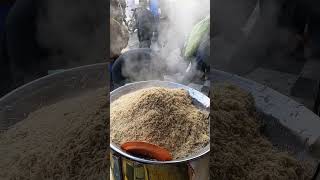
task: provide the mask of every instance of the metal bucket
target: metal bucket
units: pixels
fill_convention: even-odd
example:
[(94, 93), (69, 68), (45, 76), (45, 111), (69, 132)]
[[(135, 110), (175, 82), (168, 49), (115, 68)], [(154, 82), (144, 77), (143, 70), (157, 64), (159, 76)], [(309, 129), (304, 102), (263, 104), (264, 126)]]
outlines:
[[(210, 144), (200, 151), (185, 158), (171, 161), (158, 161), (148, 160), (133, 156), (123, 151), (116, 145), (110, 142), (110, 179), (113, 180), (205, 180), (209, 179), (209, 174)], [(210, 99), (203, 94), (189, 87), (180, 84), (162, 81), (144, 81), (135, 83), (128, 84), (115, 90), (110, 93), (110, 103), (111, 103), (123, 95), (142, 89), (150, 87), (180, 88), (187, 90), (193, 99), (195, 105), (201, 109), (209, 111), (210, 107)]]

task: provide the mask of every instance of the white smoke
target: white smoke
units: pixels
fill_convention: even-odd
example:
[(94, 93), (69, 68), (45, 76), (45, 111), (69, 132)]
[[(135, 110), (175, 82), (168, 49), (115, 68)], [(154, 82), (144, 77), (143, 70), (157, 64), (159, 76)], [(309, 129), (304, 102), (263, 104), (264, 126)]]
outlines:
[(165, 0), (163, 4), (164, 7), (159, 7), (164, 9), (169, 21), (168, 25), (164, 27), (160, 27), (161, 29), (160, 40), (165, 39), (166, 44), (160, 52), (160, 56), (166, 60), (167, 67), (170, 72), (175, 72), (175, 74), (172, 78), (177, 81), (179, 81), (179, 75), (184, 76), (189, 65), (189, 61), (187, 61), (181, 56), (181, 52), (184, 45), (194, 25), (206, 16), (210, 14), (210, 0)]
[[(162, 21), (160, 25), (158, 43), (159, 47), (154, 49), (159, 51), (160, 58), (152, 60), (152, 64), (158, 64), (154, 62), (161, 64), (165, 63), (167, 68), (165, 72), (162, 72), (163, 76), (165, 74), (169, 80), (179, 82), (184, 75), (185, 75), (190, 62), (184, 59), (181, 55), (182, 50), (188, 36), (195, 24), (206, 16), (210, 14), (210, 0), (160, 0), (160, 11), (166, 14), (162, 14), (168, 18)], [(122, 73), (126, 75), (131, 74), (135, 74), (132, 69), (124, 68)], [(153, 71), (146, 71), (142, 70), (145, 77), (153, 77)], [(157, 47), (156, 45), (151, 47)], [(154, 65), (157, 67), (159, 65)]]

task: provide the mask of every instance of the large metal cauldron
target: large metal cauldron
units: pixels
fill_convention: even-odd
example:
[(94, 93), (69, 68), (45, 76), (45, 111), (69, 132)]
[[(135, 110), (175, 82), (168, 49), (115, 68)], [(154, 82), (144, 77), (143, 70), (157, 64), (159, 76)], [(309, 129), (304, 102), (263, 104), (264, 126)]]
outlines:
[[(166, 80), (174, 78), (173, 82), (178, 82), (182, 84), (189, 84), (191, 79), (195, 78), (198, 70), (196, 68), (198, 62), (192, 61), (183, 70), (173, 70), (177, 72), (171, 72), (165, 59), (157, 52), (147, 48), (139, 48), (137, 49), (132, 49), (124, 53), (118, 57), (112, 66), (111, 71), (111, 77), (114, 90), (115, 89), (122, 86), (127, 83), (137, 82), (138, 81), (161, 80)], [(175, 58), (181, 58), (181, 56), (172, 52), (174, 56), (180, 56)], [(181, 62), (178, 66), (182, 66), (179, 68), (183, 68), (182, 64)], [(175, 75), (179, 72), (179, 76)]]
[[(110, 142), (111, 151), (110, 155), (111, 163), (111, 171), (110, 175), (112, 180), (135, 179), (146, 180), (195, 180), (209, 180), (209, 153), (210, 149), (209, 145), (200, 151), (188, 157), (181, 159), (170, 161), (163, 161), (165, 162), (148, 160), (133, 156), (123, 151), (116, 145)], [(180, 88), (187, 90), (192, 97), (196, 106), (209, 111), (210, 105), (210, 99), (203, 94), (189, 87), (179, 84), (162, 81), (144, 81), (125, 85), (111, 92), (110, 97), (110, 103), (111, 103), (123, 95), (142, 89), (150, 87)]]

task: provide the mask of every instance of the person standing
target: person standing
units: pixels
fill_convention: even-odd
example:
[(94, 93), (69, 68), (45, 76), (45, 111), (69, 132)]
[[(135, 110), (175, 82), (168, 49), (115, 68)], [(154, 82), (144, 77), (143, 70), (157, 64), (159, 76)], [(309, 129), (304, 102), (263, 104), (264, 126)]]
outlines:
[(133, 15), (133, 11), (136, 7), (135, 6), (135, 0), (128, 0), (127, 3), (127, 7), (126, 11), (127, 17), (130, 17), (130, 19)]
[(150, 0), (150, 11), (152, 12), (154, 19), (154, 39), (157, 40), (158, 38), (159, 27), (160, 21), (159, 6), (159, 0)]
[(154, 18), (151, 12), (143, 5), (141, 5), (136, 11), (136, 23), (138, 31), (139, 47), (142, 48), (150, 48), (153, 34), (154, 24)]

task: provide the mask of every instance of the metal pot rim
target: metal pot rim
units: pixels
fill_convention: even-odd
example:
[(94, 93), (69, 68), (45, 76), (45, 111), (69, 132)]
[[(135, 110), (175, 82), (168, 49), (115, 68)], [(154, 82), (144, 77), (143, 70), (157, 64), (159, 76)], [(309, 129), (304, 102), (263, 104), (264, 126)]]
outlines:
[[(200, 102), (204, 107), (209, 108), (210, 106), (210, 101), (209, 97), (208, 97), (202, 93), (194, 89), (184, 85), (176, 83), (165, 81), (152, 80), (150, 81), (144, 81), (132, 83), (127, 84), (117, 89), (116, 89), (110, 93), (110, 104), (115, 100), (121, 96), (130, 92), (141, 89), (149, 87), (158, 87), (177, 88), (181, 88), (187, 90), (193, 98)], [(200, 158), (210, 153), (210, 143), (198, 152), (185, 158), (169, 161), (159, 161), (149, 160), (133, 156), (127, 153), (122, 150), (116, 145), (114, 143), (110, 142), (110, 146), (111, 150), (125, 157), (126, 158), (133, 160), (137, 162), (148, 164), (169, 164), (182, 163), (195, 160), (196, 159)]]

